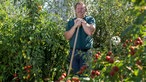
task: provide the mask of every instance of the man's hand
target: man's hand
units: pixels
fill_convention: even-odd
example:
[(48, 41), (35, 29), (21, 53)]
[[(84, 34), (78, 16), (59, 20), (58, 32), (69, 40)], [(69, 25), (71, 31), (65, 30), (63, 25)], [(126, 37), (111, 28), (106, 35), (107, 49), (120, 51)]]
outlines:
[(81, 24), (83, 26), (87, 24), (87, 23), (84, 19), (80, 18), (78, 18), (74, 21), (80, 25), (78, 25), (80, 28)]
[(83, 18), (81, 22), (82, 26), (85, 26), (87, 23)]
[(76, 28), (81, 26), (82, 24), (83, 19), (79, 18), (78, 18), (75, 20), (74, 21), (75, 24), (74, 24)]

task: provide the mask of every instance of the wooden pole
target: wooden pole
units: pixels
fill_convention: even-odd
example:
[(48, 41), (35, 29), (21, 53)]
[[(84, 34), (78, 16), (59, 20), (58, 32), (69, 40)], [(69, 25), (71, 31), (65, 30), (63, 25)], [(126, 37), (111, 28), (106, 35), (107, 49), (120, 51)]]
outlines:
[(73, 48), (73, 49), (70, 62), (68, 73), (67, 75), (69, 75), (72, 67), (72, 64), (74, 56), (76, 45), (78, 34), (79, 28), (78, 26), (77, 30), (74, 43)]

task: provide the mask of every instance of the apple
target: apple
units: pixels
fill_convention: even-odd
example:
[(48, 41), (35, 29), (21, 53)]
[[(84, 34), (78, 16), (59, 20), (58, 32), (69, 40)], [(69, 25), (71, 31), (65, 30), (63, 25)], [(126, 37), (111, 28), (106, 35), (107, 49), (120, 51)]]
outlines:
[(100, 54), (95, 54), (95, 58), (98, 59), (99, 55)]
[(114, 76), (115, 74), (114, 70), (113, 72), (112, 70), (110, 73), (110, 76)]
[(114, 63), (114, 59), (112, 58), (110, 58), (109, 63)]
[(110, 56), (112, 53), (112, 51), (108, 51), (110, 52), (106, 53)]
[(100, 74), (100, 72), (99, 71), (95, 71), (95, 73), (98, 77)]
[(108, 61), (112, 58), (110, 56), (106, 56), (106, 60)]
[(115, 65), (112, 69), (116, 72), (120, 71), (118, 70), (120, 69), (116, 66)]

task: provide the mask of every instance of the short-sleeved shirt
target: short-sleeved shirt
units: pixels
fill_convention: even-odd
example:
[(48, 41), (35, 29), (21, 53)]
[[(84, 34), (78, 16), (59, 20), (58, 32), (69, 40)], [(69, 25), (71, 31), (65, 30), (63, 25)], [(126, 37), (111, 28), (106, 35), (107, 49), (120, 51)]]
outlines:
[[(84, 30), (82, 26), (79, 28), (79, 29), (77, 41), (76, 45), (76, 49), (88, 49), (92, 48), (93, 44), (93, 40), (92, 36), (87, 35)], [(97, 25), (95, 23), (95, 19), (91, 16), (85, 16), (83, 19), (89, 24)], [(77, 18), (74, 18), (70, 20), (67, 25), (66, 30), (67, 31), (71, 29), (74, 25), (74, 20)], [(70, 46), (70, 48), (73, 48), (75, 40), (76, 32), (76, 30), (69, 42)]]

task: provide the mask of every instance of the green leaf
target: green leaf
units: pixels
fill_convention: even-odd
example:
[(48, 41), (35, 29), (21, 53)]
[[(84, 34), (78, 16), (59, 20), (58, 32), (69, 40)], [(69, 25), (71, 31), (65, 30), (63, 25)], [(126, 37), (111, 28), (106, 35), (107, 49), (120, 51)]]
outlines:
[(138, 76), (139, 72), (139, 70), (137, 69), (135, 70), (134, 71), (134, 75), (137, 76)]

